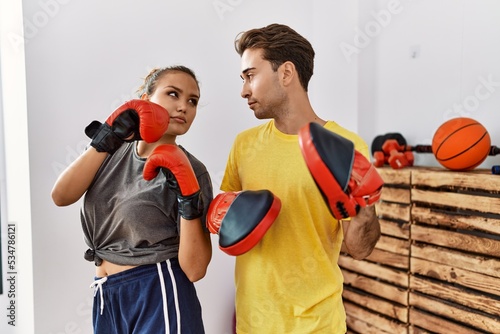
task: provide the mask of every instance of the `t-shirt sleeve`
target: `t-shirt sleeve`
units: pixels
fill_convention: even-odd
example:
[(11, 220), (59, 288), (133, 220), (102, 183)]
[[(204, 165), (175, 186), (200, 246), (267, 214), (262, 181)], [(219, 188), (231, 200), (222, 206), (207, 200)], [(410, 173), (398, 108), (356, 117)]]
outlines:
[(333, 121), (329, 121), (327, 124), (327, 128), (332, 131), (350, 140), (354, 143), (355, 149), (358, 151), (370, 161), (370, 153), (369, 148), (367, 144), (361, 136), (356, 133), (341, 126)]
[(370, 161), (370, 152), (367, 144), (362, 138), (358, 136), (354, 141), (355, 147), (356, 150), (358, 151)]
[(204, 228), (205, 232), (209, 232), (206, 226), (206, 218), (208, 210), (210, 204), (213, 199), (213, 191), (212, 182), (208, 171), (201, 175), (198, 179), (200, 186), (203, 204), (204, 208), (203, 209), (203, 214), (201, 218), (202, 227)]
[(238, 153), (238, 143), (239, 137), (237, 137), (230, 151), (225, 170), (224, 174), (220, 188), (223, 191), (238, 191), (242, 190), (242, 187), (238, 171), (238, 161), (237, 157)]

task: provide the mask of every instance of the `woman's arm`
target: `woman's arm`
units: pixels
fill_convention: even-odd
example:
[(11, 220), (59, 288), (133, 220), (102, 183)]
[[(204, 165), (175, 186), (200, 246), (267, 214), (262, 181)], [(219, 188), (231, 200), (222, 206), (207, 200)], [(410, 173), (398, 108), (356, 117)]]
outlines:
[(349, 221), (343, 221), (344, 239), (343, 249), (347, 251), (354, 259), (360, 260), (365, 258), (370, 255), (376, 244), (380, 236), (380, 226), (378, 218), (377, 218), (374, 205), (360, 209), (359, 213)]
[[(150, 180), (155, 178), (161, 170), (165, 174), (167, 187), (177, 195), (178, 205), (178, 213), (180, 217), (180, 240), (178, 257), (180, 266), (189, 279), (194, 282), (204, 277), (212, 254), (210, 235), (204, 231), (200, 217), (206, 214), (207, 206), (213, 196), (211, 190), (205, 196), (202, 191), (203, 187), (200, 188), (200, 182), (196, 176), (187, 155), (181, 148), (176, 145), (170, 144), (162, 144), (155, 147), (146, 160), (143, 173), (145, 179)], [(208, 203), (203, 207), (200, 203)]]
[(212, 248), (210, 234), (203, 229), (202, 227), (200, 218), (188, 220), (181, 218), (179, 256), (179, 262), (182, 269), (191, 282), (196, 282), (205, 276), (207, 268), (212, 256)]
[(94, 147), (90, 147), (84, 152), (62, 172), (54, 184), (51, 195), (54, 202), (57, 206), (66, 206), (74, 203), (80, 199), (81, 197), (87, 190), (94, 178), (99, 168), (109, 153), (103, 152), (97, 152)]

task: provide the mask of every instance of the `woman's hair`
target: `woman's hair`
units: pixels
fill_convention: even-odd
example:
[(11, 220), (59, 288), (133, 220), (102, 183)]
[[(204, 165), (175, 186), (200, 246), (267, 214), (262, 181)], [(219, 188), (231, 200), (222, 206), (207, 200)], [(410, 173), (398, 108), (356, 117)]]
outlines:
[(241, 57), (246, 49), (263, 49), (263, 59), (270, 62), (273, 70), (276, 71), (280, 65), (287, 61), (291, 61), (296, 67), (301, 85), (307, 92), (309, 80), (313, 74), (315, 52), (309, 41), (288, 26), (280, 24), (272, 24), (265, 27), (253, 29), (240, 33), (235, 40), (235, 49)]
[(199, 90), (199, 83), (197, 78), (194, 72), (190, 68), (180, 65), (172, 66), (152, 69), (149, 73), (144, 79), (143, 84), (138, 88), (137, 93), (140, 98), (143, 94), (152, 95), (156, 89), (157, 83), (160, 78), (164, 75), (174, 72), (182, 72), (187, 74), (191, 76), (195, 81)]

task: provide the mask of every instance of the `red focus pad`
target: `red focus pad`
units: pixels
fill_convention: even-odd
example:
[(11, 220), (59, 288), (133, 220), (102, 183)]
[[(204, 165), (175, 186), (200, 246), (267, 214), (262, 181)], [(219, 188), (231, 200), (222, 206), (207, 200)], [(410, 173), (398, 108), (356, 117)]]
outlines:
[(332, 214), (337, 220), (355, 216), (360, 207), (375, 203), (380, 197), (380, 192), (384, 182), (373, 165), (360, 153), (354, 149), (354, 144), (349, 140), (328, 130), (316, 123), (310, 123), (299, 130), (299, 143), (304, 159), (309, 170)]
[(261, 239), (274, 222), (280, 212), (281, 206), (281, 201), (268, 190), (262, 190), (254, 191), (249, 190), (238, 192), (227, 192), (217, 195), (211, 203), (208, 210), (207, 217), (207, 227), (211, 233), (219, 234), (219, 248), (227, 254), (235, 256), (243, 254), (253, 248)]
[(349, 193), (357, 204), (362, 207), (374, 204), (380, 199), (382, 188), (384, 183), (377, 171), (374, 165), (369, 162), (360, 152), (355, 151), (355, 157), (350, 179), (348, 185)]
[(137, 113), (139, 120), (139, 130), (140, 138), (135, 137), (131, 140), (139, 140), (141, 139), (149, 143), (157, 142), (167, 130), (169, 124), (170, 118), (167, 110), (161, 106), (148, 100), (134, 99), (125, 103), (113, 112), (106, 121), (107, 124), (112, 127), (115, 120), (118, 116), (127, 111), (129, 111)]
[(207, 227), (210, 232), (214, 234), (219, 234), (221, 223), (227, 212), (234, 200), (241, 192), (225, 192), (219, 194), (214, 198), (209, 207), (206, 221)]

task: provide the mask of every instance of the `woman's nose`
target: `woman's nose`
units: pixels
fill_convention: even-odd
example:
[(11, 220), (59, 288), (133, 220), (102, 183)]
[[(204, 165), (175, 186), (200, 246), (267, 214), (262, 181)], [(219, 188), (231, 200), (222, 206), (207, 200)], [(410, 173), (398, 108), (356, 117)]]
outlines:
[(179, 102), (177, 106), (177, 111), (181, 112), (185, 112), (186, 110), (186, 104), (183, 102)]

